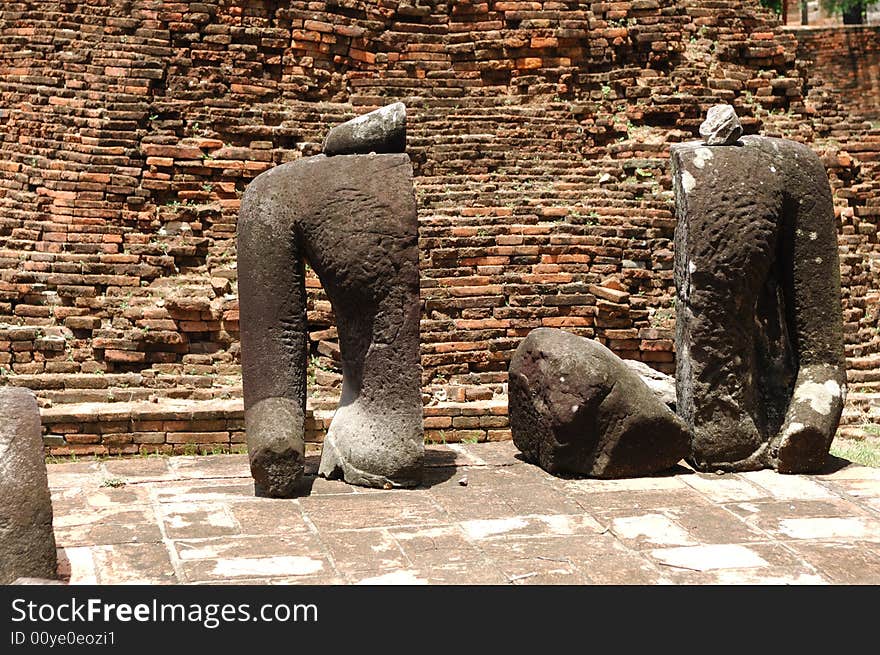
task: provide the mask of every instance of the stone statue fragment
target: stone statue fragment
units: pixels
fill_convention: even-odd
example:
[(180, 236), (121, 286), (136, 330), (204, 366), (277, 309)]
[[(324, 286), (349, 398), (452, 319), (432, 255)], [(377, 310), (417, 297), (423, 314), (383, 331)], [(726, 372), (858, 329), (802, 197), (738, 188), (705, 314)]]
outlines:
[(393, 153), (405, 153), (406, 141), (406, 110), (403, 103), (398, 102), (357, 117), (332, 129), (326, 138), (323, 147), (323, 153), (328, 156), (344, 154)]
[(516, 350), (509, 369), (509, 414), (513, 440), (525, 458), (553, 474), (566, 473), (605, 478), (629, 477), (650, 474), (671, 468), (688, 453), (689, 438), (683, 423), (643, 381), (635, 371), (599, 342), (556, 329), (540, 328), (531, 332)]
[(374, 487), (409, 487), (420, 483), (423, 452), (423, 414), (420, 387), (419, 324), (420, 317), (417, 217), (410, 159), (405, 153), (389, 154), (314, 156), (288, 163), (261, 174), (250, 184), (243, 199), (238, 228), (238, 262), (245, 421), (250, 462), (257, 494), (281, 497), (294, 495), (304, 467), (304, 419), (306, 395), (307, 347), (305, 261), (315, 270), (333, 307), (338, 323), (343, 375), (341, 399), (324, 443), (319, 473), (328, 477), (341, 477), (350, 483)]
[(53, 579), (57, 577), (57, 557), (53, 526), (53, 514), (44, 454), (39, 410), (36, 399), (30, 390), (17, 387), (0, 388), (0, 584), (11, 584), (20, 578)]
[(735, 144), (742, 135), (743, 129), (733, 107), (729, 105), (724, 104), (711, 107), (704, 122), (700, 125), (699, 132), (703, 138), (705, 144), (711, 146)]
[(707, 147), (698, 141), (674, 146), (671, 153), (677, 220), (675, 239), (677, 410), (692, 433), (691, 460), (698, 469), (739, 471), (770, 467), (789, 473), (817, 471), (824, 463), (842, 411), (846, 378), (843, 343), (836, 225), (829, 183), (822, 162), (807, 146), (787, 140), (748, 135), (733, 145)]

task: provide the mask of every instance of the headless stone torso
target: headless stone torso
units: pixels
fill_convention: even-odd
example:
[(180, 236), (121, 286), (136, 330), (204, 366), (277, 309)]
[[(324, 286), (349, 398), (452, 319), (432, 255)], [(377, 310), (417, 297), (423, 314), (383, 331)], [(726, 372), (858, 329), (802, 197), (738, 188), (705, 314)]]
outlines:
[[(696, 143), (674, 148), (674, 165), (681, 174), (676, 176), (687, 217), (678, 232), (676, 274), (683, 282), (678, 299), (687, 318), (678, 324), (694, 347), (678, 355), (688, 370), (678, 400), (679, 411), (694, 428), (695, 460), (699, 462), (703, 446), (711, 448), (716, 463), (741, 461), (760, 453), (762, 447), (781, 427), (796, 373), (787, 323), (784, 236), (786, 227), (783, 175), (774, 173), (773, 153), (766, 150), (767, 141), (746, 138), (742, 146), (711, 147)], [(763, 169), (760, 181), (754, 185), (752, 177), (757, 169)]]
[(238, 227), (238, 256), (245, 419), (250, 464), (257, 495), (294, 496), (303, 473), (307, 354), (307, 304), (303, 258), (307, 259), (320, 278), (338, 319), (343, 378), (342, 398), (324, 442), (319, 474), (343, 478), (350, 483), (376, 487), (414, 486), (421, 480), (424, 449), (420, 385), (419, 326), (418, 223), (410, 158), (405, 154), (405, 108), (398, 102), (335, 128), (329, 135), (324, 150), (334, 156), (318, 155), (279, 166), (255, 178), (244, 195)]
[[(676, 328), (678, 411), (692, 432), (692, 462), (700, 469), (745, 470), (773, 466), (783, 470), (808, 470), (822, 465), (842, 407), (842, 343), (835, 229), (827, 180), (815, 155), (805, 146), (785, 140), (754, 136), (744, 138), (735, 144), (710, 147), (699, 142), (674, 146), (672, 156), (678, 223), (676, 230), (676, 259), (677, 315)], [(815, 412), (803, 391), (826, 383), (831, 400), (829, 412)]]

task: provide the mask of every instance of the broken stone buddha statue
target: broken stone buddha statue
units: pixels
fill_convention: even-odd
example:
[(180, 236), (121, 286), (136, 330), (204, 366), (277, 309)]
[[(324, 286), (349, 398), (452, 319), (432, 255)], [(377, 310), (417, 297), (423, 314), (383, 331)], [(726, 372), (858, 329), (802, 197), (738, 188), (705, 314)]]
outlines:
[(304, 432), (308, 351), (304, 261), (309, 263), (320, 279), (337, 318), (343, 380), (340, 402), (324, 442), (319, 474), (359, 485), (382, 488), (415, 486), (420, 482), (424, 449), (419, 350), (419, 283), (416, 206), (410, 158), (405, 154), (406, 110), (397, 102), (332, 129), (321, 154), (282, 165), (263, 173), (250, 183), (243, 199), (237, 235), (245, 423), (250, 464), (257, 495), (284, 497), (294, 495), (304, 470)]
[(741, 471), (772, 467), (786, 473), (811, 472), (822, 468), (839, 421), (845, 397), (845, 370), (836, 225), (829, 182), (822, 163), (809, 147), (785, 139), (744, 135), (732, 106), (713, 106), (700, 130), (703, 140), (673, 146), (671, 153), (677, 223), (675, 239), (677, 410), (691, 433), (691, 462), (701, 471)]

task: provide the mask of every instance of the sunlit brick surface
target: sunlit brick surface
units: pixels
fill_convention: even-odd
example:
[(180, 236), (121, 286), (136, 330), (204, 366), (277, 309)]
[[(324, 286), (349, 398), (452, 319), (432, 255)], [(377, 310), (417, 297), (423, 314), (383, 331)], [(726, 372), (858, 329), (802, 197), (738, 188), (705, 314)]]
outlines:
[[(52, 464), (49, 468), (62, 573), (75, 583), (447, 584), (695, 584), (880, 583), (880, 471), (834, 459), (822, 475), (786, 476), (771, 472), (720, 475), (698, 474), (682, 465), (665, 476), (620, 480), (559, 479), (517, 459), (511, 442), (430, 446), (425, 484), (416, 490), (368, 490), (308, 476), (300, 498), (285, 500), (254, 498), (245, 456), (159, 457)], [(311, 471), (317, 466), (317, 456), (308, 458)]]

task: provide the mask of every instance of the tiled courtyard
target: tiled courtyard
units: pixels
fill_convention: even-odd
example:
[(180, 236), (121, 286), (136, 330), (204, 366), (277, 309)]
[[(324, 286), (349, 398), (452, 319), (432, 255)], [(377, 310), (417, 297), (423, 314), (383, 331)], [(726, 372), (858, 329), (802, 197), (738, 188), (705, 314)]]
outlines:
[[(771, 471), (720, 475), (695, 473), (683, 465), (665, 476), (611, 481), (555, 478), (517, 459), (512, 442), (430, 446), (426, 484), (415, 490), (368, 490), (308, 475), (299, 498), (289, 500), (255, 499), (245, 456), (147, 457), (49, 465), (61, 572), (73, 583), (192, 583), (323, 584), (374, 583), (503, 584), (880, 583), (880, 471), (833, 458), (822, 475), (784, 476)], [(313, 471), (319, 458), (308, 459)]]

